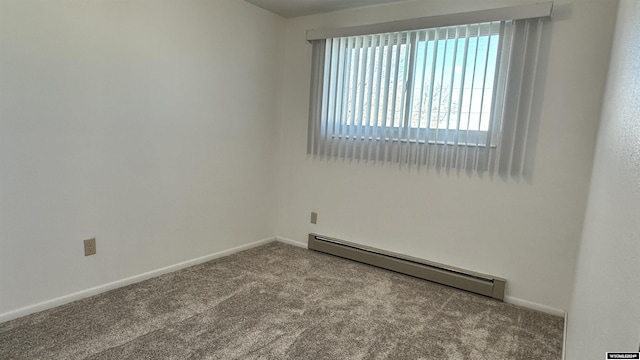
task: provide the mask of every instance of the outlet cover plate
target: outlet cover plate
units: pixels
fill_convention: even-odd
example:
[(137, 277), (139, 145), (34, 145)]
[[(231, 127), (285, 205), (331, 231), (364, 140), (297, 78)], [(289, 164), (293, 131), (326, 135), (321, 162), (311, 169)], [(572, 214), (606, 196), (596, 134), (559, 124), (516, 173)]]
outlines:
[(96, 240), (95, 238), (91, 238), (91, 239), (84, 240), (84, 246), (85, 256), (88, 256), (96, 254)]

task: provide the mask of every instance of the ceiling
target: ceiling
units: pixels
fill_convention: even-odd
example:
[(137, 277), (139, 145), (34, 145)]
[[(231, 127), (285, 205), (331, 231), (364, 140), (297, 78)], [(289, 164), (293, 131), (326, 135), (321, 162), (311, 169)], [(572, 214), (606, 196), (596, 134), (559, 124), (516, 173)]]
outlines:
[(244, 0), (250, 3), (284, 17), (288, 18), (328, 12), (358, 7), (383, 4), (403, 1), (407, 0)]

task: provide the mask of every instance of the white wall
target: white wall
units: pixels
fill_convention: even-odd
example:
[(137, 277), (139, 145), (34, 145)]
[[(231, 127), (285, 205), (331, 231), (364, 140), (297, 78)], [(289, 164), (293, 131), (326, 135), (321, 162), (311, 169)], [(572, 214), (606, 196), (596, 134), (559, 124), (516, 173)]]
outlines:
[(640, 340), (640, 201), (640, 84), (640, 0), (621, 0), (608, 82), (598, 139), (588, 206), (579, 254), (575, 287), (569, 312), (568, 331), (567, 359), (603, 358), (606, 351), (638, 351)]
[[(507, 278), (508, 300), (525, 304), (523, 300), (551, 313), (559, 313), (568, 308), (573, 281), (576, 253), (582, 227), (598, 121), (605, 82), (616, 11), (616, 1), (594, 0), (556, 1), (556, 16), (552, 24), (548, 63), (534, 176), (531, 183), (484, 179), (403, 169), (386, 165), (311, 159), (306, 154), (306, 138), (311, 47), (305, 40), (306, 29), (355, 25), (519, 3), (515, 1), (421, 0), (406, 3), (344, 11), (294, 19), (286, 23), (284, 32), (285, 50), (282, 94), (278, 225), (277, 235), (304, 242), (308, 232), (314, 232)], [(309, 224), (309, 211), (319, 212), (318, 225)]]
[[(0, 0), (0, 315), (44, 301), (275, 235), (277, 133), (277, 88), (279, 63), (278, 38), (282, 19), (239, 0), (120, 0), (72, 1)], [(82, 239), (96, 236), (97, 256), (83, 257)]]

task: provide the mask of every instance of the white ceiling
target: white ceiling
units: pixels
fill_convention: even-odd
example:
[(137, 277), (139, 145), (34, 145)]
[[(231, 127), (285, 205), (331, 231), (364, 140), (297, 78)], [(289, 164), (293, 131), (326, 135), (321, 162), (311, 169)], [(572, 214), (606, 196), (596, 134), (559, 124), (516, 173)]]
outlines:
[(398, 2), (408, 0), (244, 0), (250, 3), (279, 15), (287, 18), (328, 12), (358, 7)]

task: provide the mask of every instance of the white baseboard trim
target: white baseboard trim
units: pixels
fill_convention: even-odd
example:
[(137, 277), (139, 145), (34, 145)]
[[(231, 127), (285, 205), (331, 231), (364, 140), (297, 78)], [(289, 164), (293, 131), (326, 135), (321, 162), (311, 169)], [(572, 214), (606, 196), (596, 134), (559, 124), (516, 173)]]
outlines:
[(308, 249), (308, 244), (294, 240), (278, 236), (276, 237), (276, 241), (286, 244), (303, 248)]
[(101, 285), (60, 297), (0, 314), (0, 323), (8, 321), (37, 312), (45, 310), (108, 291), (152, 278), (215, 259), (226, 256), (275, 241), (276, 237), (270, 237), (250, 243), (182, 262), (134, 276)]
[(558, 309), (544, 305), (509, 296), (504, 296), (504, 302), (511, 304), (520, 306), (539, 311), (552, 315), (564, 317), (566, 312), (564, 310)]

